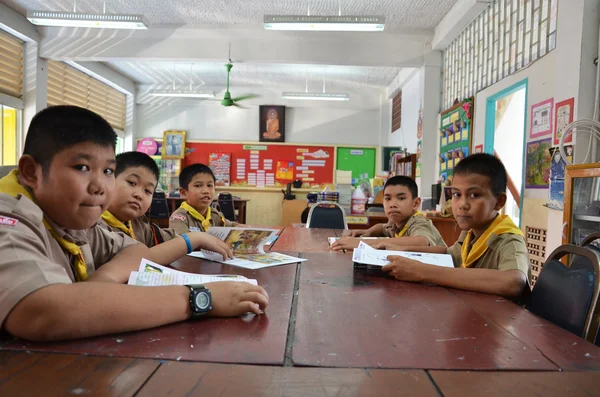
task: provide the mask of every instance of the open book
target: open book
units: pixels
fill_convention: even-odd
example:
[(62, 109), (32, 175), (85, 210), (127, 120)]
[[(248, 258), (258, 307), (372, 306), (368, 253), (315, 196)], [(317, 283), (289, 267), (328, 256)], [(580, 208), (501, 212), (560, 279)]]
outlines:
[(380, 268), (390, 263), (387, 259), (387, 257), (392, 255), (397, 256), (401, 256), (419, 261), (426, 264), (453, 268), (454, 266), (453, 261), (451, 256), (447, 254), (442, 254), (424, 253), (400, 251), (381, 250), (377, 250), (362, 242), (360, 242), (359, 247), (353, 250), (353, 261), (355, 264), (355, 268), (371, 269)]
[(256, 279), (249, 279), (243, 276), (237, 275), (209, 275), (188, 273), (175, 270), (152, 262), (143, 258), (137, 271), (132, 271), (129, 278), (128, 285), (147, 286), (185, 285), (192, 284), (202, 284), (212, 282), (226, 281), (247, 282), (254, 285), (258, 285)]
[(240, 228), (241, 227), (212, 227), (206, 232), (222, 240), (232, 248), (235, 259), (226, 260), (219, 254), (205, 250), (190, 253), (189, 255), (195, 257), (249, 269), (258, 269), (266, 267), (295, 263), (307, 260), (273, 252), (265, 252), (264, 247), (270, 239), (272, 242), (280, 230), (274, 229)]

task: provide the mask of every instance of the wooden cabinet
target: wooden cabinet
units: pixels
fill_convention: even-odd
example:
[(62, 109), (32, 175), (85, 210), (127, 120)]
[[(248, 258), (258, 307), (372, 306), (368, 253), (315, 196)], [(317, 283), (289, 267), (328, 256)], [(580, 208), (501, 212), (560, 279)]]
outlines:
[(570, 165), (566, 168), (564, 192), (564, 205), (563, 244), (567, 243), (580, 244), (585, 237), (592, 233), (600, 231), (600, 163), (592, 164)]

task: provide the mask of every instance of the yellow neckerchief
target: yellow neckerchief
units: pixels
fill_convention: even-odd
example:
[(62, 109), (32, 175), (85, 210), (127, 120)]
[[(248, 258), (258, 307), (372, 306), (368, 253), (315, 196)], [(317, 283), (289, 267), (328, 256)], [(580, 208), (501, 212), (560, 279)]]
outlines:
[(422, 212), (418, 211), (416, 211), (410, 219), (409, 217), (409, 219), (401, 230), (397, 233), (396, 233), (395, 237), (403, 237), (406, 233), (408, 230), (408, 224), (410, 220), (412, 217), (423, 216), (425, 215)]
[(488, 249), (487, 242), (491, 234), (499, 235), (508, 233), (523, 236), (522, 232), (513, 222), (508, 215), (498, 215), (492, 223), (482, 235), (478, 239), (474, 244), (471, 250), (468, 249), (474, 232), (470, 229), (462, 245), (461, 252), (462, 261), (461, 268), (467, 268), (474, 264), (486, 251)]
[(104, 221), (110, 226), (116, 228), (120, 230), (129, 236), (133, 239), (136, 239), (134, 231), (132, 225), (131, 221), (127, 221), (127, 226), (117, 218), (110, 212), (107, 209), (101, 216)]
[(201, 222), (203, 228), (206, 233), (212, 224), (210, 222), (211, 218), (211, 209), (210, 205), (207, 209), (206, 217), (202, 216), (198, 211), (187, 203), (185, 200), (180, 207), (188, 211), (189, 214), (196, 219)]
[[(58, 235), (58, 234), (49, 224), (46, 219), (43, 219), (43, 223), (60, 246), (74, 256), (74, 261), (72, 268), (77, 281), (84, 281), (88, 279), (86, 262), (81, 249), (78, 245), (69, 241)], [(18, 175), (18, 170), (15, 169), (0, 180), (0, 193), (8, 194), (14, 197), (20, 194), (35, 202), (29, 191), (19, 182)]]

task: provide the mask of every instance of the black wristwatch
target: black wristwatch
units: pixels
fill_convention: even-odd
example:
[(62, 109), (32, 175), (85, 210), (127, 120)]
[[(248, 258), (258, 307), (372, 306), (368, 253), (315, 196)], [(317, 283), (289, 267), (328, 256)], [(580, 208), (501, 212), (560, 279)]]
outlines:
[(205, 316), (212, 308), (212, 298), (210, 290), (200, 284), (195, 285), (185, 285), (190, 289), (189, 302), (190, 307), (191, 311), (191, 318), (196, 319)]

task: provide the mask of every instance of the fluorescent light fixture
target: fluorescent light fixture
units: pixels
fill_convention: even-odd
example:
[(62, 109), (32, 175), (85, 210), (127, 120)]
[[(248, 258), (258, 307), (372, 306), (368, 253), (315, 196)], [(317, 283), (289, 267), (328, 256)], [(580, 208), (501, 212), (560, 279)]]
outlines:
[(268, 30), (282, 30), (305, 31), (348, 31), (371, 32), (383, 31), (385, 26), (385, 17), (381, 16), (285, 16), (266, 15), (264, 18), (264, 28)]
[(44, 11), (28, 11), (27, 18), (32, 24), (44, 26), (75, 27), (98, 28), (123, 29), (147, 29), (147, 23), (145, 19), (142, 15), (121, 14), (106, 14), (84, 13)]
[(349, 101), (350, 99), (349, 94), (339, 93), (322, 93), (300, 92), (283, 92), (282, 98), (286, 99), (307, 100), (318, 100), (341, 101)]
[(214, 94), (210, 93), (194, 91), (186, 90), (150, 90), (149, 94), (152, 96), (165, 97), (171, 97), (192, 98), (214, 98)]

